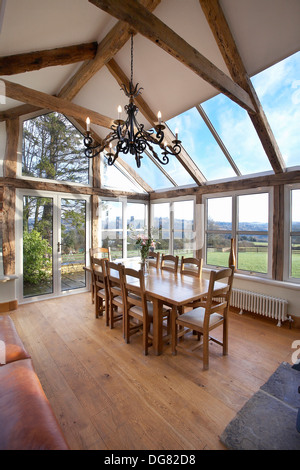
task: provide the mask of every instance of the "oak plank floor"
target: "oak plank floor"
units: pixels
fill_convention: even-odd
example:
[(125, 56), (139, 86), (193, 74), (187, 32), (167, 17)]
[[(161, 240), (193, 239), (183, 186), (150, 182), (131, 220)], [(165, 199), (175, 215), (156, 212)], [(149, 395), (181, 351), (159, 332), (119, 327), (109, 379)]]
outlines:
[(133, 336), (129, 345), (124, 343), (120, 325), (112, 330), (105, 326), (103, 318), (95, 319), (90, 293), (86, 293), (22, 305), (11, 314), (20, 336), (31, 355), (35, 369), (71, 449), (136, 450), (166, 450), (225, 449), (218, 437), (235, 414), (269, 377), (283, 360), (291, 364), (292, 342), (300, 337), (300, 329), (290, 329), (285, 325), (278, 329), (276, 322), (256, 316), (230, 313), (229, 341), (229, 356), (223, 357), (219, 345), (210, 344), (210, 369), (203, 372), (200, 360), (180, 352), (177, 356), (172, 356), (170, 346), (165, 346), (164, 355), (154, 356), (150, 348), (148, 357), (142, 354), (142, 335)]

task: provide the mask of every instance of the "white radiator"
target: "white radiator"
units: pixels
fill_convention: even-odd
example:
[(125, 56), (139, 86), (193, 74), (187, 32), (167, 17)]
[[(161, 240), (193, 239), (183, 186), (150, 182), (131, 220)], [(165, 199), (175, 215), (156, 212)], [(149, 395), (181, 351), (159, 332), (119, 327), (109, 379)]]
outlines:
[(266, 295), (248, 291), (236, 289), (232, 289), (230, 305), (234, 307), (240, 308), (240, 314), (242, 314), (244, 310), (255, 313), (272, 318), (278, 320), (277, 326), (281, 326), (281, 322), (287, 320), (287, 311), (288, 301), (283, 299), (273, 297)]

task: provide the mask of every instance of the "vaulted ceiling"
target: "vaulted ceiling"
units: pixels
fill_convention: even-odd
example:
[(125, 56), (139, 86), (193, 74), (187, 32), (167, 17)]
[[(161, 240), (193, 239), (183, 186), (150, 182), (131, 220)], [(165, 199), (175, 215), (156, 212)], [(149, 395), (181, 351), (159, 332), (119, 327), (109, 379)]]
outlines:
[[(58, 0), (0, 0), (0, 84), (7, 99), (0, 101), (0, 120), (35, 111), (40, 108), (61, 111), (83, 124), (88, 114), (91, 118), (92, 129), (99, 138), (104, 138), (112, 121), (117, 118), (117, 106), (127, 104), (127, 99), (119, 85), (130, 78), (130, 32), (134, 32), (134, 81), (144, 88), (138, 105), (140, 110), (139, 120), (148, 128), (152, 126), (159, 110), (166, 121), (222, 92), (246, 110), (267, 154), (273, 173), (285, 172), (285, 166), (278, 147), (250, 80), (252, 76), (298, 51), (300, 43), (300, 0), (178, 0)], [(183, 152), (180, 162), (197, 186), (205, 183), (200, 167), (192, 161), (187, 153)]]

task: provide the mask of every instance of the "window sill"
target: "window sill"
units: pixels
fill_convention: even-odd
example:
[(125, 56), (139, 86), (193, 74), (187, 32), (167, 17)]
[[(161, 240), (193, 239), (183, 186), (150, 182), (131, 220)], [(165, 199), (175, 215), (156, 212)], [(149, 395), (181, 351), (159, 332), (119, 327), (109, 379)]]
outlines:
[(4, 283), (12, 280), (18, 279), (18, 276), (14, 275), (8, 275), (10, 276), (2, 275), (4, 276), (0, 276), (0, 283)]
[[(236, 273), (235, 278), (243, 280), (248, 281), (274, 286), (300, 291), (300, 284), (295, 283), (287, 281), (279, 281), (264, 277), (260, 277), (256, 275), (255, 275)], [(207, 268), (203, 268), (203, 272), (208, 272), (208, 274), (211, 270), (212, 269), (205, 267)]]

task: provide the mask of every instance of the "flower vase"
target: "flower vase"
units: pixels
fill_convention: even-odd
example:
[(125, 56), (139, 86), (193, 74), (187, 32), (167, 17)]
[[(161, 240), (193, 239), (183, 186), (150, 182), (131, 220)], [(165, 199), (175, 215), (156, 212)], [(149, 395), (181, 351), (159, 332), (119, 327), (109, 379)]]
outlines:
[(146, 271), (146, 258), (148, 257), (144, 257), (141, 253), (141, 259), (140, 263), (141, 265), (141, 269), (145, 275)]

